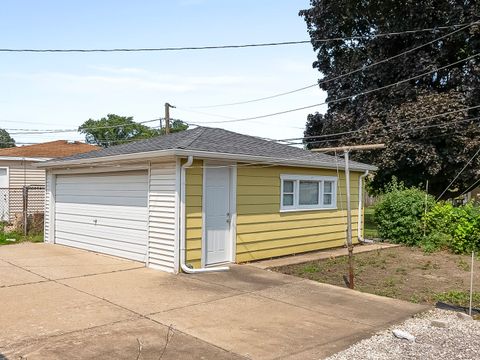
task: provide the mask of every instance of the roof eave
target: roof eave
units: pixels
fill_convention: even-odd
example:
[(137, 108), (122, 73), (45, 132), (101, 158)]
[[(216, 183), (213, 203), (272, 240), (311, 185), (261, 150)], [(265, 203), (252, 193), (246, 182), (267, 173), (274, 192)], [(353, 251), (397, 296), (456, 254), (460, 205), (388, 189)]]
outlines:
[[(229, 160), (252, 162), (257, 162), (260, 164), (272, 164), (288, 166), (296, 166), (318, 168), (336, 169), (337, 165), (327, 162), (291, 159), (275, 158), (263, 156), (258, 156), (239, 154), (212, 152), (195, 150), (175, 149), (163, 150), (126, 154), (106, 156), (101, 157), (59, 161), (51, 161), (34, 165), (39, 168), (55, 168), (108, 162), (119, 161), (150, 159), (158, 157), (171, 156), (194, 156), (203, 158)], [(350, 169), (353, 171), (364, 171), (369, 170), (374, 171), (378, 168), (370, 165), (366, 165), (359, 167), (351, 164)]]
[(33, 157), (13, 156), (0, 156), (0, 161), (27, 161), (40, 162), (44, 162), (50, 160), (51, 158), (37, 157)]
[(165, 156), (175, 156), (174, 150), (170, 149), (168, 150), (161, 150), (126, 154), (106, 156), (99, 157), (85, 158), (76, 159), (68, 160), (59, 160), (57, 161), (53, 160), (46, 163), (35, 164), (36, 167), (41, 168), (55, 168), (72, 166), (77, 165), (87, 165), (91, 164), (109, 162), (118, 161), (139, 160)]
[[(224, 153), (189, 150), (177, 150), (175, 155), (180, 156), (188, 156), (190, 155), (204, 158), (219, 159), (243, 161), (253, 162), (257, 162), (260, 164), (271, 164), (289, 166), (297, 166), (319, 168), (337, 169), (336, 164), (325, 162), (294, 159), (273, 158), (271, 157)], [(356, 171), (376, 171), (377, 169), (375, 166), (365, 165), (361, 167), (351, 165), (349, 170)]]

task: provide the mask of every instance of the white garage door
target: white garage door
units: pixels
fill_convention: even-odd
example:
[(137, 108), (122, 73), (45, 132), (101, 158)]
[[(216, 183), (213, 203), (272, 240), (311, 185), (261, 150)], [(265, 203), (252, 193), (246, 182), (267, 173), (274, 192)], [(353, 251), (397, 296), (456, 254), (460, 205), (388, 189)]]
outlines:
[(147, 207), (148, 189), (147, 171), (118, 173), (75, 175), (57, 175), (55, 194), (55, 242), (61, 244), (99, 252), (139, 261), (145, 261), (147, 252), (147, 226), (148, 212)]

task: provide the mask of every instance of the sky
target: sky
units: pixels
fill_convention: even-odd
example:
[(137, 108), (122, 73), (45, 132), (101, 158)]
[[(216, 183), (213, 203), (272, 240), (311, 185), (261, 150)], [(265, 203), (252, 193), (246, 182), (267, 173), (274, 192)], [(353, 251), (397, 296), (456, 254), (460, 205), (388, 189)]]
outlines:
[[(258, 120), (232, 123), (213, 123), (220, 121), (263, 115), (324, 102), (326, 94), (317, 87), (271, 100), (242, 105), (211, 108), (198, 107), (248, 100), (276, 94), (316, 83), (321, 74), (311, 66), (317, 57), (310, 44), (259, 48), (168, 52), (122, 53), (0, 53), (0, 127), (7, 129), (75, 129), (89, 118), (98, 119), (110, 113), (132, 117), (139, 122), (163, 117), (165, 101), (178, 107), (171, 110), (171, 117), (197, 124), (222, 128), (246, 134), (276, 139), (301, 137), (308, 113), (315, 111), (324, 112), (325, 106)], [(309, 6), (309, 0), (245, 0), (241, 1), (211, 0), (148, 0), (134, 1), (114, 0), (52, 1), (2, 0), (0, 16), (0, 48), (121, 48), (197, 46), (309, 40), (306, 25), (297, 12)], [(17, 142), (40, 142), (60, 139), (85, 140), (82, 135), (75, 132), (51, 134), (14, 134), (22, 130), (8, 130)]]

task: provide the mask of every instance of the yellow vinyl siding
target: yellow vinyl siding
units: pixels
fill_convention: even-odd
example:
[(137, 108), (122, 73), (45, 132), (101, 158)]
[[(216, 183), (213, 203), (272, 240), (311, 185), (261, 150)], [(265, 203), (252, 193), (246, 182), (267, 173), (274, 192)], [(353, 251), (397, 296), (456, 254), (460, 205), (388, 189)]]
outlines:
[[(280, 166), (270, 167), (246, 167), (239, 164), (237, 171), (237, 217), (236, 262), (243, 262), (322, 249), (341, 246), (345, 243), (346, 235), (346, 202), (345, 198), (346, 190), (344, 172), (340, 173), (337, 191), (337, 209), (305, 211), (280, 212), (280, 174), (331, 176), (337, 176), (337, 172), (333, 170), (285, 167)], [(351, 172), (351, 204), (353, 211), (352, 223), (354, 241), (356, 241), (357, 233), (358, 193), (358, 180), (361, 173)]]
[(186, 252), (186, 263), (192, 265), (196, 268), (200, 267), (201, 263), (202, 224), (202, 200), (203, 178), (203, 161), (197, 160), (193, 162), (192, 167), (186, 170)]

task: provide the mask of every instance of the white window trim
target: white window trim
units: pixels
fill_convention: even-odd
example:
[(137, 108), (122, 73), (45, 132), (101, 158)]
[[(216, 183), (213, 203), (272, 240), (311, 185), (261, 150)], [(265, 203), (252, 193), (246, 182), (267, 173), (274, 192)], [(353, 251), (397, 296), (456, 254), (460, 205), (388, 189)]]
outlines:
[[(322, 176), (304, 175), (284, 174), (280, 174), (280, 181), (281, 185), (280, 194), (280, 212), (310, 211), (329, 210), (333, 210), (337, 209), (337, 188), (338, 178), (334, 176)], [(319, 204), (311, 205), (299, 205), (299, 181), (318, 181), (322, 184), (319, 188)], [(283, 187), (284, 181), (294, 181), (294, 205), (290, 206), (285, 206), (283, 203)], [(323, 205), (323, 193), (324, 189), (323, 182), (328, 181), (333, 182), (332, 205)]]

